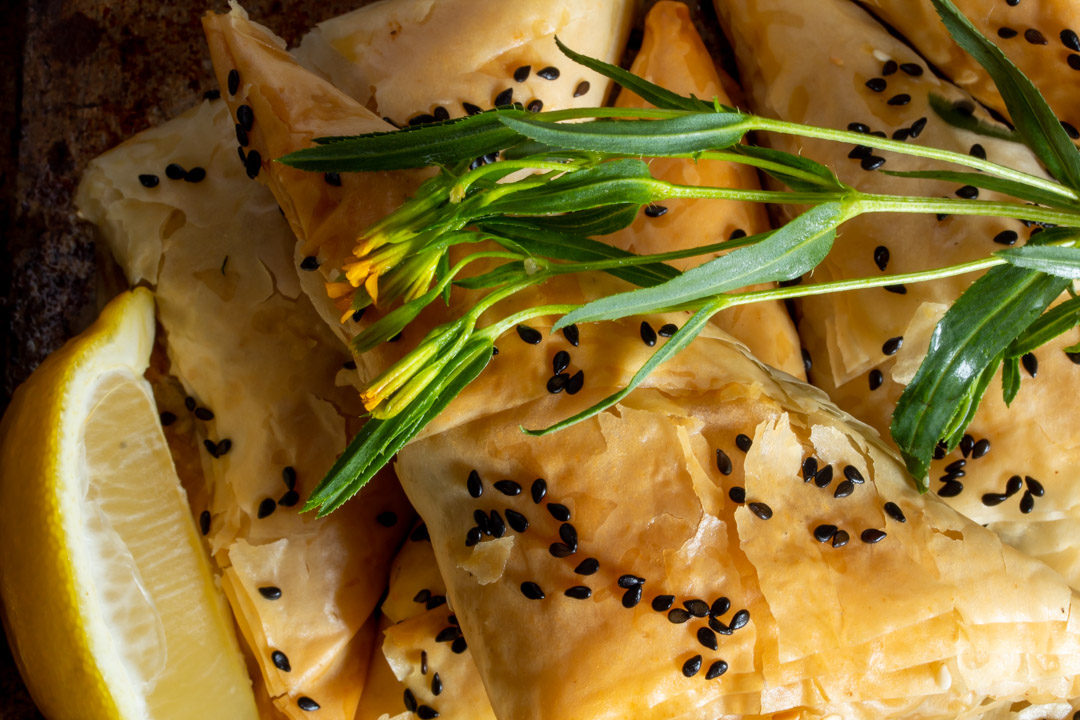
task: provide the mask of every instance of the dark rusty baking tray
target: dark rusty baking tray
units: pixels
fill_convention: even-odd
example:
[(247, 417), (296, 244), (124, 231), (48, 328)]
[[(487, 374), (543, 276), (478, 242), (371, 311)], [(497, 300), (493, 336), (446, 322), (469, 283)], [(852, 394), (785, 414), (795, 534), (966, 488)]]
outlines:
[[(142, 0), (3, 0), (0, 4), (0, 253), (0, 409), (6, 408), (11, 392), (45, 356), (92, 321), (104, 299), (100, 271), (111, 263), (96, 251), (91, 228), (76, 218), (71, 197), (87, 161), (135, 133), (178, 114), (216, 88), (198, 18), (209, 9), (226, 10), (224, 0), (177, 0), (165, 3)], [(293, 43), (315, 23), (372, 0), (243, 0), (250, 14)], [(0, 720), (41, 719), (20, 680), (5, 640), (0, 639)], [(691, 0), (689, 4), (710, 47), (719, 54), (718, 32), (710, 1)]]

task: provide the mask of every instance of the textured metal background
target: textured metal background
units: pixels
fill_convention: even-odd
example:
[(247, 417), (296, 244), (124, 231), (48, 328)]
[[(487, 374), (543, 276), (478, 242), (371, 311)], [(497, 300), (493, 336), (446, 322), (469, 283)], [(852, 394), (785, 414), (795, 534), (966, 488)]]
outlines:
[[(203, 93), (216, 88), (199, 22), (203, 11), (227, 9), (224, 0), (179, 0), (164, 3), (150, 0), (0, 0), (0, 311), (0, 410), (5, 408), (14, 389), (46, 355), (94, 319), (106, 292), (109, 261), (96, 251), (91, 228), (76, 218), (71, 197), (87, 161), (133, 134), (178, 114), (201, 99)], [(243, 0), (245, 9), (292, 44), (314, 23), (362, 5), (371, 0)], [(41, 719), (21, 682), (5, 641), (0, 639), (0, 719), (13, 720)], [(691, 7), (711, 49), (722, 47), (710, 1), (690, 0)]]

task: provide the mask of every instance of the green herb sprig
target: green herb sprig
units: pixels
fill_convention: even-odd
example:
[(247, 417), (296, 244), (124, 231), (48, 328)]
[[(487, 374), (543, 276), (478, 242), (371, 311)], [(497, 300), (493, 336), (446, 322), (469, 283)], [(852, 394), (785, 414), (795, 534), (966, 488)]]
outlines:
[[(814, 127), (765, 118), (692, 97), (679, 96), (619, 68), (559, 47), (568, 57), (608, 77), (657, 107), (649, 109), (592, 108), (533, 113), (513, 106), (393, 132), (317, 140), (317, 146), (280, 158), (280, 162), (310, 171), (335, 172), (441, 167), (408, 203), (363, 233), (355, 261), (342, 269), (357, 310), (375, 302), (391, 309), (355, 338), (356, 351), (366, 351), (397, 335), (435, 301), (447, 301), (453, 285), (474, 290), (475, 303), (461, 316), (430, 331), (412, 351), (369, 383), (362, 395), (372, 416), (309, 499), (306, 507), (327, 514), (348, 499), (484, 370), (499, 335), (537, 316), (559, 316), (553, 328), (677, 310), (692, 311), (692, 317), (638, 370), (626, 387), (575, 416), (529, 434), (553, 433), (613, 406), (640, 384), (656, 367), (690, 344), (716, 313), (737, 305), (905, 283), (925, 282), (977, 271), (986, 271), (949, 309), (934, 331), (928, 353), (893, 413), (892, 433), (918, 486), (925, 491), (930, 460), (941, 442), (950, 450), (958, 443), (998, 368), (1003, 367), (1003, 395), (1011, 403), (1019, 387), (1018, 358), (1080, 323), (1080, 298), (1049, 307), (1080, 275), (1080, 155), (1032, 83), (947, 0), (932, 0), (952, 36), (990, 72), (1005, 101), (1016, 131), (986, 125), (935, 97), (931, 102), (945, 120), (973, 131), (1026, 143), (1054, 178), (1043, 178), (963, 154), (853, 132)], [(857, 216), (881, 212), (940, 213), (1012, 218), (1050, 226), (1022, 247), (1001, 250), (976, 261), (919, 272), (739, 292), (748, 285), (793, 280), (813, 270), (830, 252), (838, 227)], [(728, 199), (809, 207), (785, 225), (768, 233), (676, 252), (639, 256), (593, 239), (628, 226), (642, 207), (676, 198)], [(935, 160), (964, 168), (890, 174), (970, 184), (1016, 198), (1016, 202), (931, 198), (867, 193), (841, 183), (827, 167), (811, 159), (743, 143), (751, 131), (792, 134)], [(606, 272), (638, 287), (583, 304), (532, 307), (480, 326), (480, 318), (510, 296), (564, 274)], [(781, 191), (678, 185), (653, 178), (643, 157), (717, 158), (758, 168), (788, 188)], [(682, 273), (668, 261), (728, 252)], [(473, 250), (451, 264), (449, 252), (467, 246)]]

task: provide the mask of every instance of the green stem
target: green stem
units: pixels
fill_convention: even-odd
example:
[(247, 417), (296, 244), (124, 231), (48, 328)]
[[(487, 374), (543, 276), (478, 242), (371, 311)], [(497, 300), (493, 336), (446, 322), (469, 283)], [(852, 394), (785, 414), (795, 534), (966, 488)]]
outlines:
[(1075, 227), (1080, 225), (1080, 212), (1048, 208), (1018, 203), (909, 196), (900, 196), (859, 193), (853, 201), (859, 212), (937, 213), (941, 214), (1001, 217)]
[(779, 204), (815, 204), (844, 199), (847, 193), (829, 192), (797, 192), (754, 190), (732, 188), (685, 186), (654, 179), (643, 182), (653, 188), (656, 195), (654, 200), (675, 199), (717, 199)]

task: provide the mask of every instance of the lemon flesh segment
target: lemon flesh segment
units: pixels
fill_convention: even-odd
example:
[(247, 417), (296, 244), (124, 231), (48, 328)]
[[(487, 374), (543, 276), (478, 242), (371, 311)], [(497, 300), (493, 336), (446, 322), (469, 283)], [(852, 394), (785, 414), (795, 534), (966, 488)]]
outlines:
[(113, 300), (93, 327), (50, 357), (17, 392), (0, 430), (0, 580), (7, 631), (28, 687), (49, 720), (81, 719), (168, 720), (190, 717), (244, 719), (257, 717), (252, 692), (229, 617), (203, 551), (159, 423), (149, 384), (142, 378), (153, 338), (153, 303), (149, 292), (138, 290)]

